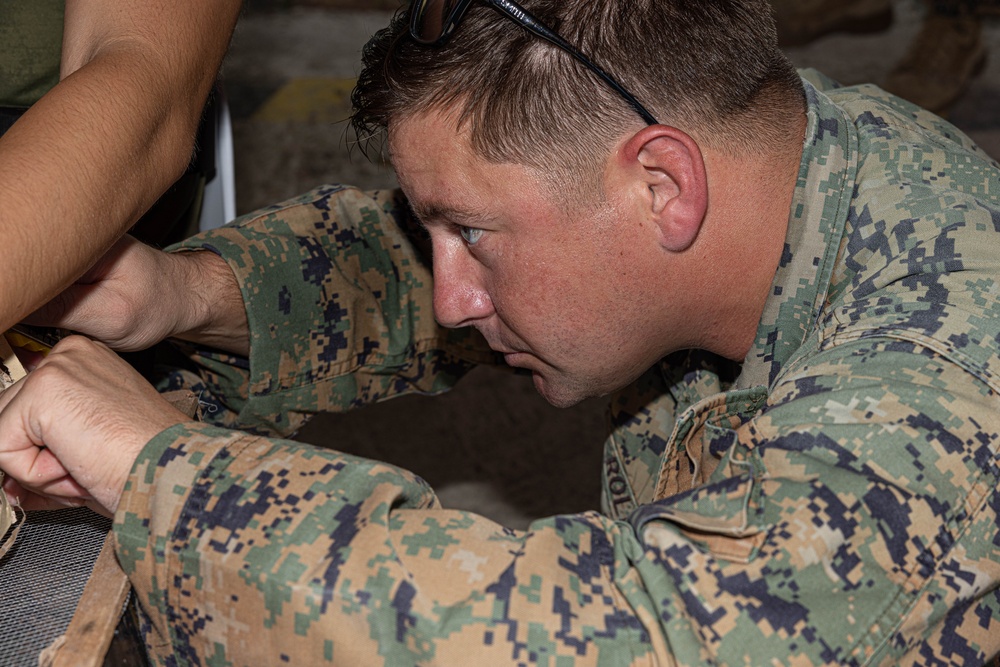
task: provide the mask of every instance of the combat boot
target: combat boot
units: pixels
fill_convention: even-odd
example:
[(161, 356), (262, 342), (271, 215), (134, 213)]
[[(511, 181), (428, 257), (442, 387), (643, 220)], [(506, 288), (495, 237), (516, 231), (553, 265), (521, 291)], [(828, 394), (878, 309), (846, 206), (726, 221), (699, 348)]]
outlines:
[(779, 41), (784, 46), (793, 46), (805, 44), (821, 36), (838, 31), (844, 32), (863, 33), (885, 30), (892, 24), (893, 12), (891, 0), (772, 0), (778, 31)]
[(884, 86), (887, 90), (924, 108), (939, 114), (945, 114), (966, 89), (974, 76), (985, 61), (986, 51), (982, 41), (981, 20), (976, 16), (950, 16), (930, 15), (925, 21), (918, 35), (903, 58), (888, 75)]

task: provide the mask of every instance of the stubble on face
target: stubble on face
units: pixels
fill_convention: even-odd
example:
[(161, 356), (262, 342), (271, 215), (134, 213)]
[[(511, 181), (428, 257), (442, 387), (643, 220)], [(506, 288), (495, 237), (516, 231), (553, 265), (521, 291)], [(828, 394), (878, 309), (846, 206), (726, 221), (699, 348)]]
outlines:
[[(494, 311), (466, 322), (479, 330), (495, 350), (508, 354), (509, 364), (530, 370), (538, 393), (555, 406), (567, 407), (590, 397), (607, 394), (629, 383), (655, 361), (659, 352), (650, 348), (648, 252), (637, 244), (648, 242), (649, 232), (630, 218), (630, 210), (602, 197), (571, 205), (553, 189), (552, 179), (527, 166), (489, 163), (473, 153), (465, 134), (438, 114), (430, 113), (406, 119), (390, 131), (390, 146), (399, 180), (416, 211), (471, 212), (475, 215), (462, 214), (461, 225), (474, 225), (476, 214), (489, 221), (481, 241), (463, 250), (464, 271), (457, 274), (471, 283), (459, 288), (488, 295)], [(456, 240), (447, 213), (442, 220), (424, 220), (435, 246), (435, 274), (455, 279), (454, 267), (441, 265), (444, 247), (452, 258)]]

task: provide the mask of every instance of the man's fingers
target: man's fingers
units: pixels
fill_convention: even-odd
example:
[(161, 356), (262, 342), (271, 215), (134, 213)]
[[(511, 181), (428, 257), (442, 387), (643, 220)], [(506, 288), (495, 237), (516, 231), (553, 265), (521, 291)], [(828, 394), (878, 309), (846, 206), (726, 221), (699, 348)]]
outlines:
[(34, 492), (74, 499), (78, 503), (89, 499), (89, 494), (70, 477), (67, 470), (51, 451), (45, 448), (45, 444), (34, 431), (32, 425), (31, 407), (18, 400), (30, 378), (26, 377), (0, 393), (0, 468), (8, 473), (8, 483), (16, 481), (18, 487)]
[[(32, 373), (0, 396), (0, 467), (30, 492), (52, 498), (58, 503), (85, 504), (106, 513), (113, 512), (137, 454), (150, 439), (165, 428), (187, 420), (187, 416), (175, 410), (147, 382), (105, 345), (80, 336), (71, 336), (60, 341)], [(127, 400), (130, 404), (127, 415), (109, 408)]]
[[(7, 406), (15, 397), (21, 389), (23, 385), (23, 379), (22, 379), (1, 392), (0, 393), (0, 422), (3, 418), (3, 411)], [(2, 431), (0, 431), (0, 438), (2, 438)]]
[(70, 503), (74, 506), (81, 505), (93, 498), (87, 491), (68, 475), (64, 476), (36, 487), (29, 485), (27, 489), (32, 492), (56, 499), (64, 504)]
[(34, 492), (85, 499), (90, 495), (69, 476), (68, 471), (32, 430), (30, 415), (23, 413), (19, 402), (9, 396), (21, 392), (23, 381), (4, 391), (0, 398), (0, 467), (22, 486)]
[(37, 495), (29, 492), (23, 501), (19, 502), (19, 506), (26, 511), (42, 511), (81, 507), (88, 506), (87, 502), (67, 499), (65, 500)]
[(76, 507), (88, 505), (88, 500), (76, 497), (55, 497), (51, 498), (39, 495), (24, 487), (11, 477), (4, 477), (3, 489), (10, 501), (27, 511), (60, 509), (68, 507)]
[(10, 498), (15, 499), (25, 509), (42, 509), (42, 503), (35, 499), (32, 504), (28, 504), (32, 496), (52, 500), (52, 507), (72, 507), (81, 506), (92, 500), (92, 496), (69, 476), (64, 476), (49, 483), (36, 487), (26, 483), (22, 483), (9, 477), (5, 479), (4, 488)]

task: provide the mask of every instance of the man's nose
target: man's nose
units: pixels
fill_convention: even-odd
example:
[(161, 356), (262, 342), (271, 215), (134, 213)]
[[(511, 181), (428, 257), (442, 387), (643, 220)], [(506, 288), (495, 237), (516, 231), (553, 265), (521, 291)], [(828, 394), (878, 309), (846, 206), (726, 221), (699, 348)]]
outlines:
[(443, 244), (434, 246), (433, 263), (434, 293), (433, 298), (435, 318), (444, 327), (455, 328), (474, 325), (477, 321), (490, 317), (494, 312), (491, 298), (483, 285), (481, 272), (483, 267), (471, 257), (465, 247), (458, 244)]

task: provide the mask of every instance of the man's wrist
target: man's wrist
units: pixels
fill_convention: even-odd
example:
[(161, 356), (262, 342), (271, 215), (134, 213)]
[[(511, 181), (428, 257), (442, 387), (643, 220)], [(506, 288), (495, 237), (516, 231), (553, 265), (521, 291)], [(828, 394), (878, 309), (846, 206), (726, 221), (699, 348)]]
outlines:
[(176, 309), (180, 315), (172, 333), (172, 337), (217, 348), (246, 356), (249, 352), (249, 337), (246, 313), (242, 293), (235, 276), (226, 261), (215, 253), (205, 250), (195, 250), (173, 253), (169, 256), (179, 271), (175, 282), (183, 287), (176, 294), (181, 302)]
[(190, 422), (191, 418), (170, 405), (163, 413), (137, 427), (135, 433), (131, 434), (130, 446), (121, 448), (117, 453), (120, 457), (118, 474), (106, 493), (98, 495), (95, 500), (108, 510), (110, 515), (114, 515), (120, 503), (122, 495), (127, 487), (127, 482), (135, 466), (135, 462), (147, 445), (160, 435), (174, 426)]

